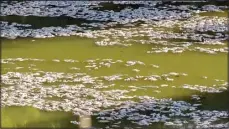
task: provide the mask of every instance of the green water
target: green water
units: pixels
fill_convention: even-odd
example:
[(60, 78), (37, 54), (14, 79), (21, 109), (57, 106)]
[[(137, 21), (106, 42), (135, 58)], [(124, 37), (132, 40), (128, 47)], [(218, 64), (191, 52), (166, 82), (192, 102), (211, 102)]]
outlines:
[[(152, 82), (141, 80), (135, 82), (115, 81), (115, 89), (128, 89), (128, 86), (133, 85), (137, 86), (146, 85), (152, 85), (167, 84), (170, 86), (168, 87), (157, 89), (163, 91), (160, 93), (154, 93), (150, 90), (139, 90), (134, 92), (130, 92), (129, 94), (138, 95), (144, 95), (153, 96), (159, 98), (170, 97), (179, 100), (189, 99), (188, 97), (193, 94), (198, 94), (198, 92), (184, 89), (175, 89), (170, 87), (174, 85), (177, 86), (184, 84), (194, 84), (211, 85), (216, 84), (215, 78), (227, 81), (227, 54), (220, 54), (212, 55), (201, 53), (185, 52), (181, 54), (147, 54), (145, 50), (150, 49), (150, 45), (138, 45), (136, 44), (130, 47), (120, 47), (116, 46), (112, 47), (99, 47), (95, 45), (91, 39), (81, 38), (71, 36), (73, 37), (60, 37), (49, 39), (37, 39), (33, 42), (29, 39), (3, 40), (2, 45), (2, 58), (33, 58), (44, 59), (47, 61), (41, 62), (36, 62), (30, 61), (18, 62), (14, 64), (2, 64), (2, 74), (10, 71), (27, 72), (32, 72), (27, 68), (31, 64), (36, 64), (35, 68), (44, 71), (46, 71), (73, 73), (77, 71), (69, 69), (72, 67), (82, 68), (78, 72), (85, 72), (92, 76), (100, 76), (118, 74), (116, 73), (128, 74), (129, 76), (142, 75), (160, 74), (172, 72), (185, 73), (189, 75), (185, 77), (178, 77), (172, 82), (166, 82), (160, 81), (156, 82)], [(69, 124), (69, 120), (77, 119), (70, 113), (58, 112), (48, 112), (40, 111), (31, 107), (7, 107), (2, 109), (2, 126), (5, 127), (68, 127), (74, 127), (74, 125)], [(114, 64), (109, 68), (101, 68), (97, 70), (89, 70), (84, 68), (85, 63), (81, 63), (88, 59), (98, 59), (96, 58), (105, 59), (110, 58), (116, 60), (120, 59), (124, 61), (133, 60), (138, 60), (144, 62), (147, 66), (142, 66), (138, 65), (127, 67), (122, 64)], [(208, 96), (204, 103), (206, 109), (211, 109), (212, 105), (217, 108), (226, 109), (227, 105), (227, 99), (225, 93), (220, 93), (219, 95), (205, 94)], [(60, 62), (58, 63), (50, 61), (53, 59), (74, 59), (79, 61), (79, 63), (74, 63)], [(155, 64), (161, 66), (158, 68), (153, 68), (146, 64)], [(141, 72), (136, 73), (131, 70), (136, 67)], [(25, 67), (22, 69), (13, 69), (16, 67)], [(208, 79), (200, 78), (207, 75)], [(219, 103), (218, 99), (222, 99)]]
[(56, 128), (62, 128), (67, 126), (70, 127), (74, 127), (74, 125), (70, 124), (69, 121), (76, 119), (75, 117), (70, 114), (72, 113), (54, 112), (48, 112), (40, 111), (37, 109), (29, 107), (7, 107), (9, 108), (4, 108), (1, 110), (2, 120), (2, 127), (6, 128), (26, 127), (37, 127)]
[[(46, 60), (42, 62), (36, 61), (17, 61), (13, 64), (1, 64), (1, 74), (4, 74), (8, 72), (21, 72), (21, 73), (41, 71), (50, 72), (79, 73), (86, 73), (91, 76), (96, 77), (107, 76), (117, 74), (127, 74), (128, 77), (139, 75), (145, 76), (154, 75), (162, 75), (170, 72), (187, 73), (187, 76), (173, 77), (174, 81), (170, 82), (163, 80), (153, 82), (139, 79), (138, 81), (133, 81), (129, 82), (121, 80), (117, 80), (112, 82), (104, 81), (104, 84), (115, 84), (114, 86), (98, 90), (124, 89), (129, 90), (131, 86), (139, 86), (138, 87), (151, 85), (156, 86), (163, 84), (168, 84), (168, 87), (160, 87), (157, 89), (147, 88), (129, 92), (128, 95), (135, 95), (140, 96), (145, 95), (160, 98), (172, 98), (175, 100), (182, 100), (192, 103), (190, 95), (197, 94), (204, 96), (201, 109), (212, 110), (228, 110), (228, 91), (220, 93), (201, 93), (198, 91), (180, 88), (174, 88), (171, 86), (181, 86), (184, 84), (200, 85), (211, 86), (215, 84), (220, 84), (220, 82), (216, 82), (215, 79), (223, 80), (228, 82), (227, 53), (212, 54), (214, 55), (203, 53), (186, 51), (180, 54), (167, 53), (153, 54), (147, 54), (146, 51), (151, 50), (152, 45), (147, 45), (135, 44), (129, 47), (117, 46), (105, 46), (107, 47), (96, 46), (93, 39), (82, 38), (75, 36), (70, 37), (59, 37), (43, 39), (35, 39), (29, 38), (9, 40), (4, 39), (1, 43), (1, 59), (14, 58), (35, 58)], [(78, 126), (70, 123), (69, 121), (78, 120), (78, 117), (69, 112), (50, 112), (44, 111), (31, 107), (17, 107), (14, 106), (1, 108), (1, 120), (2, 127), (39, 127), (62, 128), (78, 128)], [(89, 64), (83, 62), (89, 59), (99, 59), (98, 64), (103, 59), (123, 60), (123, 63), (118, 63), (112, 64), (110, 68), (102, 67), (95, 70), (84, 67)], [(21, 19), (13, 16), (5, 19), (7, 21), (14, 21), (31, 24), (37, 24), (36, 18), (30, 17), (21, 21)], [(146, 63), (143, 65), (125, 66), (125, 61), (136, 60)], [(99, 123), (93, 115), (92, 127), (105, 127), (106, 124)], [(203, 16), (219, 16), (224, 17), (228, 14), (222, 13), (202, 13)], [(60, 59), (58, 60), (72, 59), (80, 61), (75, 63), (62, 62), (54, 62), (53, 59)], [(159, 123), (146, 128), (158, 128), (164, 125)], [(121, 127), (130, 126), (134, 126), (126, 121), (121, 124)], [(62, 80), (58, 82), (52, 85), (63, 84)], [(69, 23), (69, 21), (63, 21), (67, 23), (55, 23), (58, 25)], [(159, 68), (152, 67), (151, 64), (159, 65)], [(72, 67), (81, 68), (78, 70), (73, 70)], [(152, 92), (155, 90), (160, 90), (160, 93)], [(133, 69), (139, 69), (139, 72), (134, 72)], [(34, 70), (30, 68), (32, 63), (33, 64), (32, 68), (36, 68)], [(207, 76), (207, 79), (203, 79), (202, 76)], [(53, 18), (51, 22), (55, 21), (57, 19)], [(20, 69), (16, 69), (16, 67), (24, 67)], [(194, 45), (202, 47), (205, 45)], [(61, 99), (59, 97), (50, 99)], [(209, 46), (216, 48), (219, 46)], [(46, 26), (51, 25), (48, 22)], [(225, 46), (228, 44), (225, 41)], [(71, 21), (75, 23), (77, 21)], [(27, 20), (29, 19), (34, 21)]]

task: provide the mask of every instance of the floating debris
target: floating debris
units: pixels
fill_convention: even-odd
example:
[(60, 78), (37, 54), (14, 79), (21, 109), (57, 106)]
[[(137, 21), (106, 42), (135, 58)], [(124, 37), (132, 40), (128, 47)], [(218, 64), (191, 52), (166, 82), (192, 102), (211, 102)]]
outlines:
[[(227, 23), (228, 19), (227, 17), (205, 16), (194, 15), (197, 9), (198, 8), (203, 12), (219, 11), (221, 7), (213, 5), (206, 5), (201, 8), (197, 7), (193, 7), (189, 5), (172, 6), (164, 5), (164, 8), (155, 8), (161, 2), (156, 2), (157, 4), (153, 2), (141, 3), (146, 6), (131, 9), (125, 8), (118, 12), (110, 11), (100, 11), (93, 8), (98, 8), (100, 1), (80, 2), (81, 1), (69, 2), (72, 4), (66, 4), (66, 2), (62, 2), (58, 4), (54, 2), (48, 1), (44, 3), (43, 1), (38, 2), (34, 1), (30, 2), (26, 1), (27, 2), (20, 2), (10, 5), (4, 2), (0, 5), (2, 6), (0, 16), (13, 15), (25, 16), (28, 14), (35, 16), (66, 16), (74, 18), (78, 18), (79, 17), (91, 21), (99, 21), (104, 23), (82, 23), (82, 25), (68, 25), (65, 27), (44, 27), (36, 29), (26, 28), (32, 25), (25, 24), (13, 23), (11, 24), (5, 21), (1, 21), (1, 37), (12, 39), (19, 37), (23, 37), (46, 38), (58, 36), (69, 36), (73, 35), (95, 39), (95, 44), (101, 46), (108, 46), (115, 45), (130, 46), (134, 43), (162, 45), (162, 47), (153, 47), (151, 51), (147, 51), (147, 53), (165, 53), (170, 52), (176, 54), (182, 53), (188, 51), (196, 51), (211, 54), (224, 53), (228, 53), (228, 48), (212, 48), (192, 47), (196, 44), (219, 45), (227, 46), (224, 42), (227, 40), (228, 34), (226, 33), (228, 30)], [(124, 25), (129, 24), (134, 26), (130, 28), (110, 28), (120, 24)], [(108, 29), (95, 30), (91, 30), (91, 27), (104, 28)], [(44, 8), (46, 5), (51, 6), (55, 6), (55, 8)], [(144, 22), (135, 27), (139, 20)], [(183, 33), (172, 31), (177, 28)], [(125, 3), (113, 2), (112, 4), (127, 4)], [(150, 7), (155, 7), (152, 11)], [(166, 32), (161, 30), (166, 29)], [(22, 29), (19, 27), (25, 27)]]
[[(74, 59), (52, 59), (52, 63), (63, 62), (70, 65), (71, 73), (63, 72), (46, 72), (36, 68), (35, 64), (29, 64), (28, 68), (31, 72), (17, 72), (21, 69), (26, 67), (15, 67), (16, 71), (10, 72), (11, 68), (4, 68), (7, 72), (1, 75), (1, 83), (5, 86), (1, 88), (1, 107), (14, 106), (29, 106), (48, 111), (58, 111), (71, 112), (75, 115), (93, 115), (101, 123), (110, 123), (105, 128), (121, 128), (121, 121), (125, 119), (140, 126), (147, 126), (157, 122), (162, 122), (166, 126), (181, 128), (183, 126), (192, 126), (189, 128), (229, 128), (229, 122), (220, 121), (229, 117), (228, 111), (208, 110), (201, 109), (201, 96), (192, 94), (191, 99), (195, 102), (193, 103), (162, 98), (159, 99), (148, 96), (131, 95), (132, 92), (141, 91), (159, 95), (163, 93), (163, 88), (182, 88), (201, 92), (218, 93), (228, 90), (228, 84), (225, 80), (215, 79), (217, 83), (210, 86), (200, 85), (194, 84), (168, 85), (177, 79), (181, 76), (188, 76), (187, 73), (170, 72), (159, 75), (140, 75), (140, 71), (138, 67), (144, 67), (148, 66), (145, 62), (134, 60), (126, 60), (98, 59), (89, 59), (82, 62)], [(64, 16), (70, 18), (81, 18), (89, 22), (81, 23), (76, 25), (56, 26), (47, 26), (36, 28), (31, 24), (23, 24), (14, 22), (0, 21), (1, 29), (1, 37), (11, 39), (15, 39), (19, 37), (46, 38), (50, 38), (58, 36), (76, 36), (93, 39), (94, 43), (99, 46), (109, 46), (118, 45), (128, 47), (136, 44), (149, 45), (153, 47), (145, 52), (151, 54), (160, 54), (169, 53), (181, 55), (186, 52), (199, 52), (214, 55), (222, 53), (228, 53), (227, 43), (225, 42), (228, 37), (228, 17), (206, 16), (201, 16), (201, 13), (210, 12), (223, 12), (228, 6), (205, 5), (201, 7), (194, 5), (183, 5), (165, 4), (158, 1), (153, 2), (137, 1), (133, 2), (123, 1), (114, 1), (109, 4), (121, 4), (142, 5), (135, 8), (131, 6), (117, 10), (103, 10), (102, 1), (24, 1), (22, 2), (2, 3), (1, 7), (0, 16), (7, 16), (11, 15), (22, 16), (55, 17)], [(81, 73), (77, 70), (85, 69), (88, 70), (98, 70), (101, 68), (111, 68), (115, 65), (127, 66), (132, 71), (137, 72), (135, 77), (119, 73), (103, 76), (93, 76), (86, 73)], [(4, 65), (11, 64), (15, 65), (20, 62), (44, 62), (48, 61), (44, 59), (26, 58), (8, 58), (0, 60)], [(81, 125), (85, 123), (74, 121), (70, 121), (71, 124)], [(129, 85), (121, 85), (114, 81), (125, 81), (124, 83)], [(136, 83), (143, 81), (148, 85), (131, 84)], [(82, 67), (73, 67), (73, 65), (83, 63)], [(151, 64), (152, 67), (159, 68), (159, 65)], [(47, 98), (59, 98), (56, 100), (51, 100)], [(208, 79), (204, 75), (203, 79)], [(34, 38), (31, 42), (35, 42)]]
[[(164, 122), (164, 125), (169, 126), (173, 125), (178, 126), (186, 125), (188, 124), (187, 120), (191, 122), (192, 121), (194, 121), (193, 126), (201, 128), (213, 127), (217, 127), (218, 125), (212, 123), (224, 117), (228, 117), (229, 114), (225, 111), (211, 111), (205, 110), (201, 111), (197, 109), (198, 104), (192, 104), (182, 101), (174, 101), (171, 99), (157, 99), (150, 97), (142, 96), (138, 98), (142, 100), (138, 103), (134, 102), (129, 102), (124, 106), (118, 107), (112, 110), (101, 111), (98, 118), (96, 119), (100, 119), (112, 121), (121, 121), (124, 117), (128, 120), (130, 120), (139, 125), (149, 125), (153, 123), (154, 122)], [(220, 124), (224, 127), (228, 127), (227, 123), (223, 124)], [(178, 115), (180, 117), (186, 117), (186, 119), (181, 119), (183, 118), (178, 119)], [(145, 114), (145, 112), (151, 112), (151, 114)], [(170, 118), (171, 117), (176, 117), (176, 119), (175, 120)], [(200, 119), (203, 118), (205, 117), (208, 119)]]
[(133, 69), (132, 71), (137, 72), (141, 71), (138, 69)]

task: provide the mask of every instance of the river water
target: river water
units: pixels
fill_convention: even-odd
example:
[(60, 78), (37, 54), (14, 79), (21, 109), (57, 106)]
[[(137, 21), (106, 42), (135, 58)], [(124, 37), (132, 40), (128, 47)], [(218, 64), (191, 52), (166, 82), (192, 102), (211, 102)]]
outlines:
[(107, 2), (39, 1), (30, 2), (2, 2), (1, 7), (1, 38), (2, 55), (1, 62), (1, 122), (3, 127), (31, 127), (70, 128), (79, 128), (79, 115), (89, 115), (92, 120), (91, 127), (96, 128), (124, 128), (129, 129), (142, 128), (146, 129), (163, 128), (229, 128), (228, 113), (228, 89), (227, 60), (228, 12), (224, 3), (190, 2), (183, 3), (179, 2), (171, 3), (151, 2)]

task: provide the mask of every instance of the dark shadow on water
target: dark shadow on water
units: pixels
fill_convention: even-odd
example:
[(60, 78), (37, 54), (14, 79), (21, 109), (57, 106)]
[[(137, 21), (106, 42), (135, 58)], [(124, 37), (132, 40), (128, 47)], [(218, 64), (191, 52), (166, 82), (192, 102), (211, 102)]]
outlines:
[(225, 91), (221, 93), (206, 93), (202, 94), (203, 98), (202, 102), (203, 106), (200, 108), (203, 110), (220, 110), (229, 111), (229, 94), (228, 90), (226, 91)]
[(109, 2), (104, 2), (99, 4), (100, 7), (98, 7), (92, 8), (95, 10), (104, 11), (108, 10), (107, 11), (113, 10), (111, 11), (118, 12), (122, 10), (127, 8), (134, 9), (138, 9), (139, 7), (143, 7), (146, 5), (142, 4), (116, 4)]
[[(229, 91), (227, 90), (224, 91), (220, 93), (208, 93), (204, 92), (206, 93), (196, 92), (195, 94), (200, 96), (200, 101), (202, 105), (201, 107), (200, 105), (200, 110), (214, 110), (225, 111), (229, 111)], [(174, 100), (181, 100), (191, 103), (197, 103), (197, 101), (191, 99), (191, 96), (182, 96), (184, 97), (174, 98)]]
[(228, 5), (228, 4), (227, 0), (210, 0), (202, 1), (194, 0), (196, 1), (192, 0), (194, 1), (188, 0), (179, 0), (175, 1), (171, 0), (161, 0), (165, 2), (163, 2), (160, 4), (158, 4), (159, 8), (160, 6), (171, 5), (177, 5), (175, 6), (184, 5), (193, 5), (199, 7), (206, 5), (212, 5), (223, 6)]
[(96, 21), (88, 20), (81, 18), (74, 18), (66, 16), (50, 17), (31, 16), (24, 16), (10, 15), (8, 16), (0, 16), (0, 20), (2, 21), (6, 21), (10, 23), (10, 24), (14, 22), (21, 24), (28, 24), (32, 25), (31, 28), (36, 29), (44, 27), (48, 27), (55, 26), (65, 27), (67, 25), (73, 25), (82, 26), (82, 23), (101, 23), (100, 21)]

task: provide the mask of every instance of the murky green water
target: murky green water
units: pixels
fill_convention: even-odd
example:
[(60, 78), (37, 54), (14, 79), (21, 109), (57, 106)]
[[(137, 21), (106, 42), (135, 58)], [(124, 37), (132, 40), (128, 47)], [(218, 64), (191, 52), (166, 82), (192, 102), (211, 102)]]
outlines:
[[(195, 94), (203, 96), (202, 105), (199, 109), (202, 110), (228, 110), (228, 95), (227, 91), (219, 93), (210, 93), (200, 92), (196, 90), (185, 89), (180, 87), (185, 84), (196, 85), (201, 85), (209, 87), (213, 87), (228, 81), (227, 68), (227, 53), (210, 54), (198, 52), (186, 51), (180, 54), (168, 53), (157, 53), (149, 54), (145, 52), (152, 49), (152, 44), (139, 44), (133, 43), (134, 45), (128, 47), (120, 46), (108, 46), (102, 47), (95, 44), (95, 39), (84, 38), (76, 36), (72, 36), (68, 37), (59, 37), (42, 39), (24, 38), (20, 38), (12, 40), (2, 40), (2, 59), (17, 58), (43, 59), (45, 61), (34, 61), (30, 60), (22, 61), (12, 61), (13, 63), (1, 63), (1, 71), (3, 75), (9, 72), (18, 72), (22, 74), (33, 73), (40, 71), (47, 72), (67, 73), (71, 74), (78, 73), (85, 73), (93, 77), (101, 78), (104, 76), (109, 76), (119, 74), (125, 75), (126, 78), (140, 76), (160, 75), (167, 74), (171, 72), (186, 73), (188, 76), (172, 76), (173, 81), (163, 80), (152, 81), (141, 79), (136, 80), (138, 81), (125, 81), (124, 79), (111, 81), (108, 81), (101, 79), (104, 85), (108, 85), (113, 84), (114, 86), (96, 89), (99, 91), (107, 91), (117, 89), (130, 91), (126, 95), (133, 96), (149, 96), (157, 98), (171, 98), (174, 100), (183, 100), (187, 102), (193, 103), (191, 99), (191, 95)], [(53, 112), (43, 111), (29, 106), (23, 107), (19, 107), (11, 106), (2, 108), (1, 118), (2, 122), (2, 127), (44, 127), (59, 128), (61, 127), (78, 128), (78, 126), (70, 123), (69, 121), (78, 120), (78, 116), (74, 115), (70, 112), (51, 111)], [(99, 67), (98, 63), (105, 62), (103, 59), (112, 59), (112, 61), (122, 60), (124, 62), (114, 63), (109, 66), (110, 67), (102, 66), (96, 69), (85, 67), (91, 64), (85, 61), (90, 60), (95, 60), (95, 64)], [(64, 82), (65, 78), (63, 78), (53, 83), (43, 83), (43, 85), (48, 87), (53, 86), (57, 86), (61, 84), (77, 84), (73, 82)], [(110, 124), (99, 123), (95, 116), (93, 116), (92, 127), (101, 127), (103, 128)], [(137, 64), (132, 66), (127, 66), (125, 65), (127, 61), (139, 61), (144, 62), (144, 65)], [(133, 127), (136, 126), (128, 121), (123, 120), (123, 123), (120, 124), (120, 128), (127, 126)], [(162, 127), (163, 124), (159, 123), (147, 127), (143, 126), (141, 128), (157, 128)], [(78, 62), (72, 62), (62, 61), (66, 59), (78, 60)], [(15, 21), (14, 17), (10, 17), (7, 21)], [(7, 87), (11, 85), (2, 83), (2, 86)], [(160, 86), (156, 89), (147, 86)], [(93, 84), (85, 84), (89, 87), (93, 87)], [(51, 98), (57, 101), (62, 98)], [(214, 15), (222, 16), (222, 14), (214, 13)], [(56, 23), (59, 27), (63, 23)], [(168, 86), (163, 87), (162, 84), (167, 84)], [(216, 48), (219, 46), (210, 46), (210, 47)], [(60, 62), (54, 61), (54, 59), (60, 60)], [(132, 85), (138, 88), (131, 88)], [(202, 15), (211, 15), (206, 13), (205, 13)], [(205, 45), (195, 45), (203, 47)], [(224, 81), (217, 81), (214, 79), (222, 80)], [(32, 17), (28, 19), (37, 19)], [(205, 79), (202, 77), (204, 76), (208, 77)], [(28, 21), (24, 23), (31, 23)], [(226, 46), (227, 42), (223, 45)]]
[[(121, 47), (99, 47), (93, 44), (93, 41), (89, 39), (85, 39), (74, 37), (57, 37), (59, 38), (45, 39), (37, 39), (33, 43), (30, 39), (4, 40), (2, 43), (2, 58), (35, 58), (48, 60), (44, 62), (35, 62), (31, 61), (21, 62), (17, 62), (14, 64), (2, 64), (2, 72), (3, 74), (9, 71), (20, 72), (34, 72), (27, 67), (31, 64), (35, 64), (35, 68), (39, 70), (47, 71), (73, 73), (77, 70), (71, 70), (70, 67), (75, 67), (80, 68), (79, 72), (85, 72), (92, 76), (106, 76), (116, 74), (128, 74), (128, 76), (142, 75), (145, 76), (153, 74), (160, 74), (172, 72), (174, 71), (180, 73), (187, 73), (188, 77), (179, 77), (175, 78), (175, 81), (169, 83), (164, 81), (152, 82), (143, 80), (134, 82), (116, 81), (114, 82), (115, 86), (111, 89), (129, 88), (126, 86), (134, 85), (138, 86), (147, 85), (158, 85), (166, 83), (169, 87), (157, 89), (162, 93), (153, 93), (151, 88), (130, 93), (133, 95), (143, 95), (154, 96), (160, 98), (168, 97), (180, 100), (188, 98), (192, 94), (197, 93), (189, 90), (171, 88), (171, 86), (178, 86), (186, 83), (189, 84), (193, 84), (212, 85), (218, 83), (213, 79), (221, 79), (227, 81), (227, 55), (225, 54), (210, 55), (202, 53), (198, 53), (186, 52), (178, 55), (172, 54), (156, 54), (150, 55), (144, 52), (145, 49), (149, 49), (147, 45), (135, 45), (127, 48)], [(50, 126), (59, 127), (66, 127), (63, 123), (69, 119), (73, 120), (76, 118), (69, 114), (63, 113), (48, 113), (32, 108), (10, 108), (3, 108), (2, 113), (3, 127), (10, 127), (14, 126), (19, 127), (39, 126), (44, 127)], [(98, 59), (96, 58), (105, 59), (110, 58), (116, 60), (121, 60), (125, 61), (132, 60), (138, 60), (143, 62), (149, 66), (138, 66), (126, 67), (122, 64), (115, 64), (109, 68), (103, 68), (96, 70), (89, 70), (85, 68), (84, 69), (85, 63), (80, 63), (82, 62), (89, 59)], [(205, 108), (210, 108), (213, 106), (218, 108), (227, 109), (227, 100), (226, 96), (221, 93), (217, 95), (208, 94), (213, 97), (205, 99), (206, 106), (204, 105)], [(59, 62), (61, 63), (52, 62), (52, 59), (75, 59), (81, 61), (78, 63), (73, 63)], [(155, 64), (161, 66), (158, 68), (154, 68), (148, 64)], [(131, 70), (135, 67), (141, 71), (137, 73)], [(25, 67), (16, 71), (15, 67)], [(209, 79), (203, 79), (202, 76), (207, 76)], [(22, 116), (20, 117), (11, 117), (13, 116)], [(26, 122), (25, 125), (21, 123)], [(27, 114), (32, 116), (23, 115)], [(123, 84), (123, 87), (119, 86)]]

